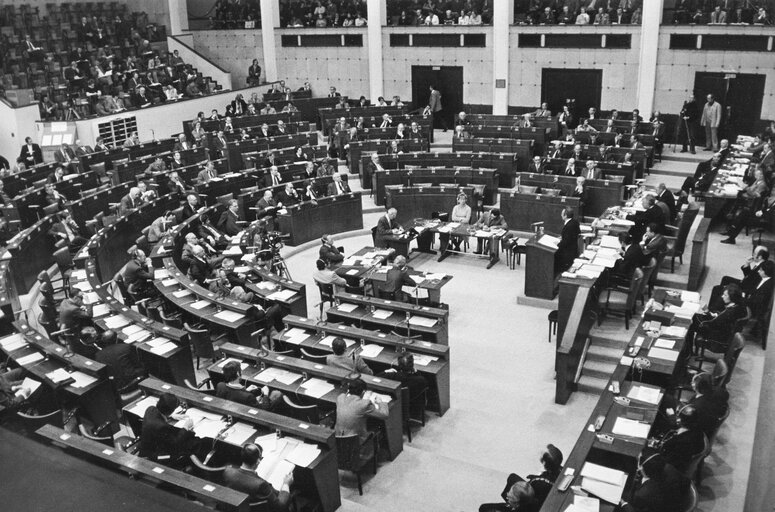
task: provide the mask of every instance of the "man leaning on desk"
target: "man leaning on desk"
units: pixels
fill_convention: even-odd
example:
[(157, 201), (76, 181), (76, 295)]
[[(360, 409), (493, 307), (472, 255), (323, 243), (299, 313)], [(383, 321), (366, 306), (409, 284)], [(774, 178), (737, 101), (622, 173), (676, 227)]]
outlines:
[(262, 457), (262, 450), (257, 444), (247, 443), (241, 449), (241, 467), (225, 467), (223, 475), (225, 485), (233, 489), (248, 494), (250, 502), (267, 501), (267, 506), (266, 510), (272, 512), (287, 512), (291, 500), (290, 486), (293, 482), (292, 472), (286, 475), (279, 491), (275, 490), (270, 484), (257, 475), (256, 471)]
[[(170, 393), (165, 393), (160, 396), (156, 405), (148, 408), (144, 413), (139, 450), (139, 456), (172, 465), (194, 453), (198, 443), (192, 431), (194, 426), (191, 417), (173, 414), (179, 403), (178, 398)], [(181, 428), (174, 425), (182, 420)]]
[[(501, 216), (501, 211), (497, 208), (493, 208), (491, 211), (483, 213), (474, 226), (478, 230), (487, 230), (500, 229), (507, 230), (508, 228), (505, 218)], [(477, 243), (477, 249), (474, 254), (482, 254), (487, 249), (484, 242), (485, 242), (482, 238), (478, 238)]]
[(379, 248), (387, 248), (385, 237), (392, 234), (400, 234), (404, 229), (397, 223), (395, 221), (397, 214), (397, 210), (394, 208), (390, 208), (379, 220), (375, 229), (375, 246)]

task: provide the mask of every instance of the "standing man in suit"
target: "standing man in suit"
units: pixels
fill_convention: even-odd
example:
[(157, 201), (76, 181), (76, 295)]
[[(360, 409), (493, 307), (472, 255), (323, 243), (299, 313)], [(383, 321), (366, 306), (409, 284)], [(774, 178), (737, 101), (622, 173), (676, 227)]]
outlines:
[(755, 320), (764, 318), (769, 306), (773, 291), (773, 274), (775, 274), (775, 263), (769, 260), (763, 262), (758, 268), (758, 272), (761, 279), (757, 285), (748, 295), (746, 299), (746, 305), (751, 309), (751, 318)]
[(346, 182), (342, 180), (341, 174), (335, 173), (332, 177), (333, 181), (328, 186), (328, 195), (331, 196), (349, 194), (351, 191), (349, 186)]
[(213, 158), (224, 158), (227, 156), (228, 146), (228, 142), (226, 138), (223, 130), (219, 130), (213, 144), (213, 154), (210, 156)]
[(293, 482), (293, 472), (288, 473), (284, 478), (279, 491), (274, 489), (270, 484), (257, 475), (256, 470), (262, 458), (262, 450), (257, 444), (247, 443), (242, 446), (241, 455), (241, 467), (226, 466), (223, 475), (224, 483), (227, 487), (249, 495), (249, 502), (254, 502), (266, 500), (267, 504), (267, 510), (274, 512), (287, 512), (290, 501), (290, 486)]
[(226, 210), (221, 215), (216, 226), (222, 232), (228, 236), (233, 236), (240, 233), (238, 209), (238, 201), (235, 199), (231, 199)]
[(29, 167), (42, 163), (43, 163), (42, 151), (39, 145), (33, 143), (31, 137), (25, 137), (25, 145), (22, 146), (19, 158), (23, 160), (25, 164)]
[(700, 124), (705, 128), (706, 139), (705, 140), (705, 150), (710, 151), (718, 151), (719, 146), (718, 133), (718, 128), (721, 122), (722, 108), (720, 104), (716, 102), (712, 94), (707, 94), (707, 103), (704, 105)]
[(442, 113), (443, 108), (441, 102), (441, 95), (440, 91), (436, 89), (432, 84), (430, 87), (430, 94), (428, 104), (429, 109), (434, 117), (434, 119), (438, 119), (439, 124), (442, 126), (444, 133), (448, 129), (446, 121)]
[(561, 212), (561, 217), (564, 223), (561, 233), (561, 237), (555, 257), (555, 273), (559, 273), (563, 272), (569, 268), (579, 253), (578, 242), (578, 238), (580, 234), (580, 226), (578, 221), (575, 217), (575, 213), (571, 207), (565, 207)]
[(693, 93), (689, 97), (684, 103), (680, 114), (681, 120), (679, 124), (678, 137), (682, 142), (682, 146), (681, 153), (687, 152), (687, 144), (692, 154), (695, 154), (696, 126), (699, 116), (699, 108)]
[(394, 208), (390, 208), (378, 221), (375, 233), (375, 246), (378, 248), (386, 248), (387, 246), (384, 237), (391, 234), (399, 234), (404, 230), (395, 221), (397, 214), (397, 210)]
[(576, 179), (576, 184), (570, 196), (579, 198), (579, 217), (584, 217), (584, 208), (589, 201), (589, 191), (586, 185), (586, 178), (583, 176), (578, 176)]

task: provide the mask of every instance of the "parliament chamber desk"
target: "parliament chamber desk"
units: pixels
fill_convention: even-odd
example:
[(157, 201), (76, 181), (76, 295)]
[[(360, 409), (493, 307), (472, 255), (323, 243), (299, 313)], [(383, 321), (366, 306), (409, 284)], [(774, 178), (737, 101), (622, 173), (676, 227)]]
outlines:
[(309, 241), (320, 238), (323, 234), (351, 231), (363, 228), (363, 210), (360, 191), (342, 195), (324, 197), (313, 201), (305, 201), (296, 205), (284, 208), (277, 213), (277, 218), (281, 232), (291, 236), (286, 241), (287, 245), (297, 246)]
[(228, 430), (214, 439), (210, 433), (204, 436), (213, 443), (217, 453), (214, 457), (224, 463), (238, 464), (242, 444), (246, 442), (260, 442), (265, 435), (279, 432), (281, 436), (317, 446), (320, 450), (319, 455), (305, 467), (297, 465), (293, 471), (295, 486), (302, 495), (321, 503), (324, 512), (332, 512), (341, 505), (334, 431), (328, 428), (303, 422), (298, 420), (212, 396), (198, 391), (165, 383), (149, 377), (139, 384), (146, 396), (124, 407), (123, 413), (135, 435), (140, 435), (145, 408), (156, 403), (148, 397), (157, 397), (164, 393), (172, 393), (189, 409), (193, 408), (222, 417), (229, 417), (242, 427), (251, 427), (254, 431), (247, 437), (236, 429)]
[[(385, 134), (384, 138), (354, 141), (349, 142), (349, 148), (347, 148), (347, 165), (351, 174), (359, 174), (363, 185), (363, 177), (364, 173), (368, 173), (368, 163), (365, 167), (361, 167), (362, 162), (368, 162), (371, 153), (384, 154), (389, 152), (394, 140), (395, 130), (393, 128), (391, 133)], [(426, 137), (420, 140), (407, 139), (399, 140), (399, 149), (404, 152), (425, 152), (429, 151), (429, 144)]]
[[(666, 328), (682, 330), (688, 327), (691, 320), (663, 313), (649, 310), (634, 331), (619, 363), (614, 370), (586, 425), (594, 425), (599, 417), (603, 416), (603, 424), (599, 431), (585, 427), (563, 467), (575, 469), (572, 485), (581, 485), (580, 473), (585, 463), (590, 462), (621, 470), (629, 475), (622, 499), (628, 500), (633, 487), (637, 458), (646, 445), (647, 437), (622, 434), (621, 430), (614, 431), (614, 425), (621, 417), (649, 425), (649, 435), (660, 404), (665, 395), (664, 389), (674, 384), (674, 378), (681, 367), (685, 336), (666, 332)], [(560, 373), (569, 374), (575, 370), (567, 357), (565, 361), (560, 360), (561, 352), (567, 356), (570, 343), (577, 346), (585, 343), (586, 334), (576, 335), (574, 329), (566, 329), (566, 334), (560, 339), (558, 330), (558, 351), (557, 386), (565, 379)], [(563, 512), (573, 501), (573, 493), (570, 489), (564, 492), (557, 489), (562, 475), (554, 485), (540, 512)], [(656, 290), (654, 294), (655, 303), (681, 305), (681, 291)], [(638, 368), (638, 360), (627, 355), (632, 347), (638, 347), (638, 357), (650, 361), (645, 367)], [(649, 331), (652, 319), (663, 324), (658, 335), (656, 331)], [(601, 501), (601, 511), (614, 511), (614, 505)], [(658, 339), (664, 348), (654, 347)], [(629, 403), (623, 402), (619, 397), (629, 398)], [(618, 384), (619, 392), (613, 393)]]
[(463, 193), (467, 196), (468, 204), (473, 206), (474, 188), (469, 186), (462, 187), (458, 186), (426, 186), (416, 184), (410, 187), (399, 185), (389, 185), (385, 187), (385, 208), (394, 208), (398, 211), (395, 222), (402, 225), (416, 218), (431, 218), (434, 212), (450, 212), (457, 203), (457, 195)]
[(580, 204), (580, 199), (576, 197), (558, 196), (543, 194), (536, 194), (520, 193), (512, 189), (508, 190), (500, 189), (500, 211), (507, 222), (510, 230), (533, 232), (533, 223), (542, 222), (545, 230), (549, 232), (560, 233), (565, 225), (560, 212), (566, 207), (570, 207), (574, 212), (574, 216), (578, 219)]
[(555, 258), (556, 248), (540, 242), (540, 237), (536, 236), (532, 236), (525, 244), (525, 249), (526, 259), (524, 292), (527, 297), (531, 297), (552, 300), (555, 296), (555, 283), (556, 279), (555, 268)]
[(49, 232), (54, 223), (58, 221), (58, 214), (52, 214), (44, 217), (33, 225), (19, 232), (9, 240), (3, 258), (8, 260), (9, 273), (14, 291), (18, 296), (24, 295), (34, 286), (39, 272), (50, 267), (53, 263), (54, 242)]
[[(395, 251), (370, 247), (364, 247), (347, 257), (335, 271), (337, 275), (344, 278), (347, 282), (349, 287), (357, 288), (361, 279), (365, 279), (378, 287), (380, 283), (386, 282), (387, 267), (383, 266)], [(441, 279), (426, 279), (427, 274), (410, 268), (409, 275), (420, 284), (416, 288), (427, 290), (429, 305), (435, 307), (439, 307), (441, 303), (441, 288), (454, 277), (445, 273)]]
[[(233, 357), (244, 358), (254, 361), (258, 365), (243, 367), (242, 378), (246, 383), (278, 390), (295, 400), (297, 396), (303, 396), (307, 400), (321, 404), (330, 409), (335, 408), (338, 395), (344, 392), (340, 385), (347, 379), (351, 371), (275, 353), (260, 354), (257, 349), (247, 349), (244, 356), (237, 346), (229, 344), (228, 351), (223, 351)], [(367, 390), (390, 398), (388, 405), (389, 412), (387, 419), (371, 414), (370, 419), (380, 425), (385, 435), (389, 460), (393, 460), (403, 450), (403, 429), (400, 382), (379, 378), (366, 374), (359, 376), (366, 384)], [(227, 360), (223, 360), (208, 367), (208, 372), (214, 383), (222, 381), (222, 368)], [(282, 381), (272, 374), (272, 367), (290, 373), (285, 375)], [(304, 386), (308, 383), (311, 388), (313, 383), (317, 385), (313, 390)], [(326, 381), (322, 388), (318, 388), (319, 381)]]
[[(609, 206), (621, 204), (624, 199), (625, 187), (623, 181), (619, 180), (597, 179), (593, 180), (587, 179), (585, 183), (585, 189), (588, 197), (581, 213), (582, 216), (600, 216)], [(516, 178), (520, 192), (528, 193), (522, 189), (526, 186), (537, 187), (536, 192), (540, 193), (549, 190), (559, 190), (560, 196), (572, 196), (576, 186), (576, 177), (545, 174), (518, 173)]]
[(170, 487), (188, 496), (194, 496), (205, 502), (217, 504), (218, 510), (250, 512), (248, 495), (231, 489), (223, 485), (199, 478), (178, 470), (162, 466), (156, 462), (139, 457), (118, 449), (108, 448), (104, 444), (78, 435), (72, 434), (52, 425), (48, 424), (38, 429), (35, 433), (51, 442), (53, 446), (61, 447), (71, 454), (96, 462), (100, 465), (126, 472), (136, 479), (141, 476), (148, 478), (152, 482), (161, 482), (166, 487)]
[[(69, 351), (64, 347), (52, 341), (21, 320), (12, 324), (18, 333), (0, 339), (0, 348), (7, 358), (30, 373), (35, 380), (45, 384), (47, 388), (64, 393), (63, 397), (55, 396), (56, 401), (64, 400), (75, 403), (95, 426), (109, 423), (111, 432), (116, 433), (119, 429), (115, 395), (108, 377), (108, 369), (105, 365)], [(71, 408), (73, 404), (59, 404), (60, 408), (66, 406)]]
[(381, 106), (373, 105), (362, 107), (350, 107), (345, 109), (336, 107), (334, 103), (338, 102), (339, 98), (332, 98), (334, 105), (318, 108), (318, 114), (320, 122), (320, 128), (324, 133), (325, 136), (329, 136), (338, 119), (342, 117), (349, 119), (360, 117), (382, 117), (383, 113), (392, 116), (403, 116), (407, 114), (408, 110), (408, 106), (395, 106), (391, 105)]
[[(408, 187), (414, 186), (454, 187), (472, 187), (476, 192), (476, 196), (482, 200), (485, 205), (495, 205), (499, 182), (498, 170), (492, 169), (460, 169), (436, 167), (429, 168), (374, 171), (372, 175), (372, 189), (376, 205), (385, 205), (386, 186), (399, 185)], [(476, 203), (469, 203), (474, 208)]]
[[(273, 340), (299, 353), (301, 348), (333, 354), (332, 341), (334, 337), (341, 336), (351, 348), (356, 341), (364, 343), (358, 354), (376, 373), (396, 367), (398, 357), (407, 352), (414, 356), (416, 371), (425, 378), (429, 384), (427, 409), (442, 415), (450, 408), (450, 367), (449, 346), (423, 341), (414, 341), (401, 336), (325, 322), (316, 322), (308, 318), (290, 315), (283, 318), (288, 329), (273, 335)], [(382, 347), (381, 351), (371, 345)]]

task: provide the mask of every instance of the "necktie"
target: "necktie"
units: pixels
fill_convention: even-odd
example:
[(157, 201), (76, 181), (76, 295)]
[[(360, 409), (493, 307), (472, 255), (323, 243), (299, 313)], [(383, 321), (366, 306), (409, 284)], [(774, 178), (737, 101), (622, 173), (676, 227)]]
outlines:
[(344, 193), (343, 186), (341, 182), (337, 182), (337, 186), (339, 194), (343, 194)]
[(275, 185), (276, 186), (279, 182), (277, 175), (273, 174), (273, 185)]
[(209, 177), (210, 179), (214, 178), (214, 171), (212, 170), (210, 171), (209, 172)]

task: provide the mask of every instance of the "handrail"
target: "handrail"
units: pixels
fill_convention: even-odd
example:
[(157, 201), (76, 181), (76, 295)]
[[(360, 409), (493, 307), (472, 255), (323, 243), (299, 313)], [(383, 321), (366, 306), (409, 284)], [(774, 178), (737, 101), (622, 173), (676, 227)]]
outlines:
[(196, 54), (205, 61), (222, 72), (226, 74), (230, 73), (229, 71), (224, 69), (214, 62), (209, 59), (199, 52), (198, 52), (193, 48), (174, 35), (169, 35), (166, 37), (173, 39), (178, 43), (192, 52)]

